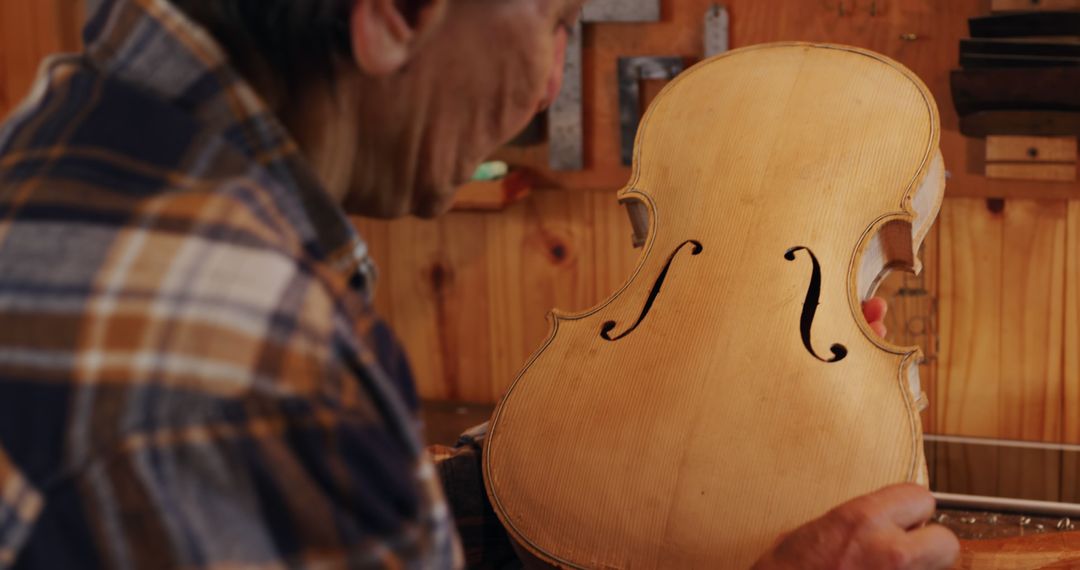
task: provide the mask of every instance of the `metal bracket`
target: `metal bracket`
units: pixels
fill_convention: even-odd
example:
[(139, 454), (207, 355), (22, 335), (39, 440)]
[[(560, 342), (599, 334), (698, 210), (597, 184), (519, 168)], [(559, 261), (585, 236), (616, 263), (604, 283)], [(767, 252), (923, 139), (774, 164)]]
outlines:
[[(568, 38), (562, 89), (550, 108), (548, 116), (549, 168), (558, 171), (580, 170), (584, 168), (584, 149), (582, 101), (583, 97), (582, 56), (582, 43), (583, 27), (579, 22)], [(609, 22), (654, 22), (660, 19), (660, 0), (590, 0), (583, 8), (581, 22), (586, 23)]]
[(640, 80), (671, 79), (683, 71), (684, 67), (682, 57), (625, 57), (618, 60), (619, 107), (620, 115), (621, 151), (623, 165), (632, 165), (634, 143), (641, 117), (640, 112), (641, 105)]

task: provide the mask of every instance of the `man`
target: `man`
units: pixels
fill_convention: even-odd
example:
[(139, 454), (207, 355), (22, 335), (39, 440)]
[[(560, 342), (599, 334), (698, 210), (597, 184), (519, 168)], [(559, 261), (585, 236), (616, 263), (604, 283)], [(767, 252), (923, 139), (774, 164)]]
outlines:
[[(369, 307), (375, 272), (341, 205), (371, 216), (438, 215), (482, 157), (516, 132), (557, 93), (567, 30), (581, 7), (578, 0), (164, 0), (90, 0), (84, 54), (51, 59), (28, 98), (0, 132), (0, 568), (108, 568), (451, 567), (462, 561), (450, 513), (417, 433), (415, 396), (403, 359)], [(785, 537), (758, 565), (762, 568), (941, 568), (956, 557), (956, 540), (939, 526), (922, 526), (934, 508), (927, 491), (899, 485), (849, 503)], [(881, 304), (872, 305), (867, 316), (880, 328)]]

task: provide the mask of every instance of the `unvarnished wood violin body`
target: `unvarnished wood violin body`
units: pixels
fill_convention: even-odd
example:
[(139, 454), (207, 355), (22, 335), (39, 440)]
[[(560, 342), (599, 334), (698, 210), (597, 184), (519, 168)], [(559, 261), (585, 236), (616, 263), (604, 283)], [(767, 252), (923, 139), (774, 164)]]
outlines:
[(623, 287), (598, 306), (581, 314), (553, 313), (551, 335), (529, 361), (496, 410), (485, 449), (484, 470), (491, 503), (515, 540), (550, 565), (590, 568), (748, 568), (779, 536), (846, 500), (898, 481), (926, 482), (919, 417), (918, 348), (895, 346), (875, 336), (861, 315), (861, 301), (873, 294), (881, 277), (894, 269), (920, 270), (916, 253), (938, 212), (945, 189), (937, 107), (925, 85), (907, 69), (880, 54), (843, 46), (784, 43), (743, 48), (708, 60), (679, 76), (654, 100), (639, 129), (632, 178), (618, 197), (648, 209), (648, 236), (639, 265)]

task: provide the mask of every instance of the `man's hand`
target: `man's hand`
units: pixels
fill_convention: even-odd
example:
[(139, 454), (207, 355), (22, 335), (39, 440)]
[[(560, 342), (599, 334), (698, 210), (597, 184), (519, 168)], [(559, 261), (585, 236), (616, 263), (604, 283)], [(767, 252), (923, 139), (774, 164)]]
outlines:
[(949, 568), (956, 561), (959, 551), (959, 543), (951, 531), (939, 525), (923, 525), (935, 510), (935, 501), (927, 489), (911, 484), (900, 484), (850, 501), (785, 536), (754, 566), (754, 570), (778, 570), (785, 569), (819, 570), (831, 569), (922, 570)]
[(887, 332), (884, 322), (884, 318), (887, 312), (888, 307), (885, 300), (879, 297), (875, 297), (861, 304), (864, 316), (868, 322), (871, 329), (881, 337), (884, 338)]
[[(939, 525), (923, 526), (935, 510), (935, 502), (928, 490), (915, 485), (901, 484), (853, 500), (781, 538), (773, 549), (754, 566), (754, 570), (804, 569), (846, 569), (917, 570), (950, 568), (958, 556), (959, 543), (950, 531)], [(887, 332), (883, 322), (887, 309), (887, 303), (882, 298), (874, 298), (862, 304), (863, 313), (873, 331), (884, 338)]]

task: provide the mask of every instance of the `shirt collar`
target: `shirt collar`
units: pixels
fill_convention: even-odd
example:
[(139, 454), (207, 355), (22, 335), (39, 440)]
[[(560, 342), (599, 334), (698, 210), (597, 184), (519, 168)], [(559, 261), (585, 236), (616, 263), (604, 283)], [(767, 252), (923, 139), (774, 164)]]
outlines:
[(260, 166), (292, 195), (293, 204), (282, 204), (281, 209), (302, 235), (308, 252), (346, 273), (361, 278), (367, 295), (374, 289), (375, 270), (366, 246), (353, 227), (342, 209), (326, 192), (284, 126), (251, 87), (231, 66), (224, 51), (208, 33), (165, 0), (88, 0), (86, 25), (83, 30), (85, 54), (90, 63), (104, 74), (146, 90), (190, 113), (207, 128), (218, 132), (249, 159)]

